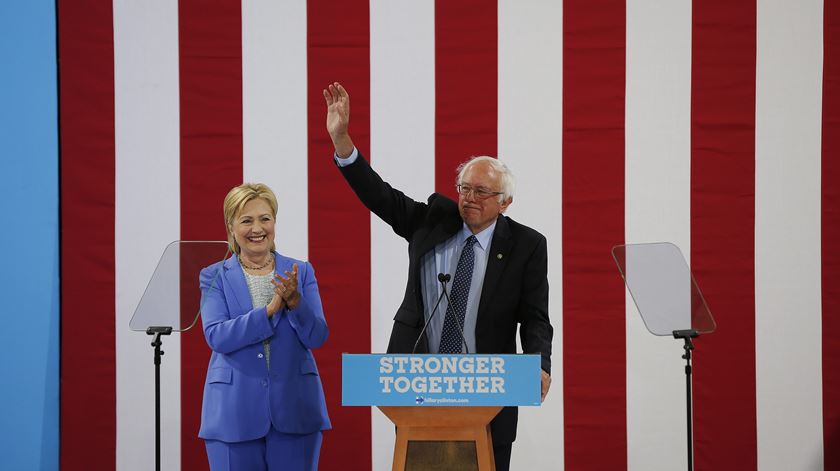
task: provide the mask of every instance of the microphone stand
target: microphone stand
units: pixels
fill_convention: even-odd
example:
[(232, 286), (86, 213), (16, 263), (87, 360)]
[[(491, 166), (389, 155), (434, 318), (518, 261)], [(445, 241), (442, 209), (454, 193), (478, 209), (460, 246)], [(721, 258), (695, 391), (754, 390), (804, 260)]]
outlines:
[[(439, 297), (428, 319), (425, 323), (415, 343), (411, 353), (414, 354), (416, 351), (420, 341), (423, 337), (426, 330), (431, 321), (437, 312), (437, 309), (445, 294), (447, 294), (446, 289), (446, 284), (451, 278), (449, 274), (438, 273), (438, 280), (441, 284), (443, 291)], [(448, 294), (447, 297), (448, 300)]]

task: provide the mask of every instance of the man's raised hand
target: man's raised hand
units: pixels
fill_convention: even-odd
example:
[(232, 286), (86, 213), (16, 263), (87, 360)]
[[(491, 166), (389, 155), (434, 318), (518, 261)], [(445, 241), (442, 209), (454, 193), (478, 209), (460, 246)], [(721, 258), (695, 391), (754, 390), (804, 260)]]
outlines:
[(324, 89), (323, 93), (327, 107), (326, 127), (335, 147), (336, 153), (339, 157), (346, 158), (352, 153), (354, 146), (348, 132), (350, 112), (350, 98), (348, 93), (344, 87), (338, 82), (334, 82)]

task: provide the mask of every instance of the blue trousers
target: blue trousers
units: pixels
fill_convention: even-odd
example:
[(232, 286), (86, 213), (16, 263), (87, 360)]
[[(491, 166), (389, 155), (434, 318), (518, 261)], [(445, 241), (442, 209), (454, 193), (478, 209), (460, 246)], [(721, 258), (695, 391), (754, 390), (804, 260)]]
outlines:
[(317, 471), (322, 435), (320, 431), (310, 434), (303, 435), (297, 434), (287, 434), (278, 432), (272, 427), (265, 437), (254, 440), (242, 442), (225, 442), (217, 440), (205, 440), (206, 450), (211, 471)]

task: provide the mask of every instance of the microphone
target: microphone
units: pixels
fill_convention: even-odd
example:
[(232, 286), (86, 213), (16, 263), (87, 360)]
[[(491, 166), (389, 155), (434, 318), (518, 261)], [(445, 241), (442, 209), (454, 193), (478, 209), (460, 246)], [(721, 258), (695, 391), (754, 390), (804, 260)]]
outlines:
[[(469, 354), (469, 349), (464, 336), (463, 329), (461, 322), (455, 322), (459, 329), (459, 333), (460, 333), (462, 339), (462, 343), (464, 347), (466, 355), (467, 354)], [(446, 295), (447, 300), (448, 304), (452, 305), (451, 304), (451, 300), (447, 292), (444, 289), (444, 295)], [(446, 275), (447, 277), (450, 275)]]
[(428, 326), (435, 315), (438, 307), (442, 300), (445, 294), (448, 300), (449, 298), (446, 289), (446, 284), (452, 277), (448, 274), (439, 273), (437, 277), (442, 286), (442, 292), (437, 301), (428, 319), (425, 323), (415, 343), (411, 353), (414, 354), (419, 344), (420, 340), (423, 336)]

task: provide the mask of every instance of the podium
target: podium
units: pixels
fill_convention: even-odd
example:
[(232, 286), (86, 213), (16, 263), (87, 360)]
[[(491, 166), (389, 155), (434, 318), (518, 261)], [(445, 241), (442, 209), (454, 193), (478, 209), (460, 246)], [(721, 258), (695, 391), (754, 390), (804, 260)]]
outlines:
[(503, 355), (481, 354), (474, 355), (382, 354), (361, 355), (343, 354), (342, 359), (342, 406), (377, 406), (397, 427), (392, 471), (413, 471), (426, 470), (495, 471), (490, 422), (504, 406), (540, 406), (540, 355)]
[(437, 469), (442, 465), (452, 464), (452, 469), (464, 470), (473, 469), (495, 471), (492, 441), (489, 423), (503, 407), (497, 406), (452, 408), (444, 406), (421, 407), (403, 406), (379, 406), (380, 410), (394, 423), (397, 429), (392, 470)]

